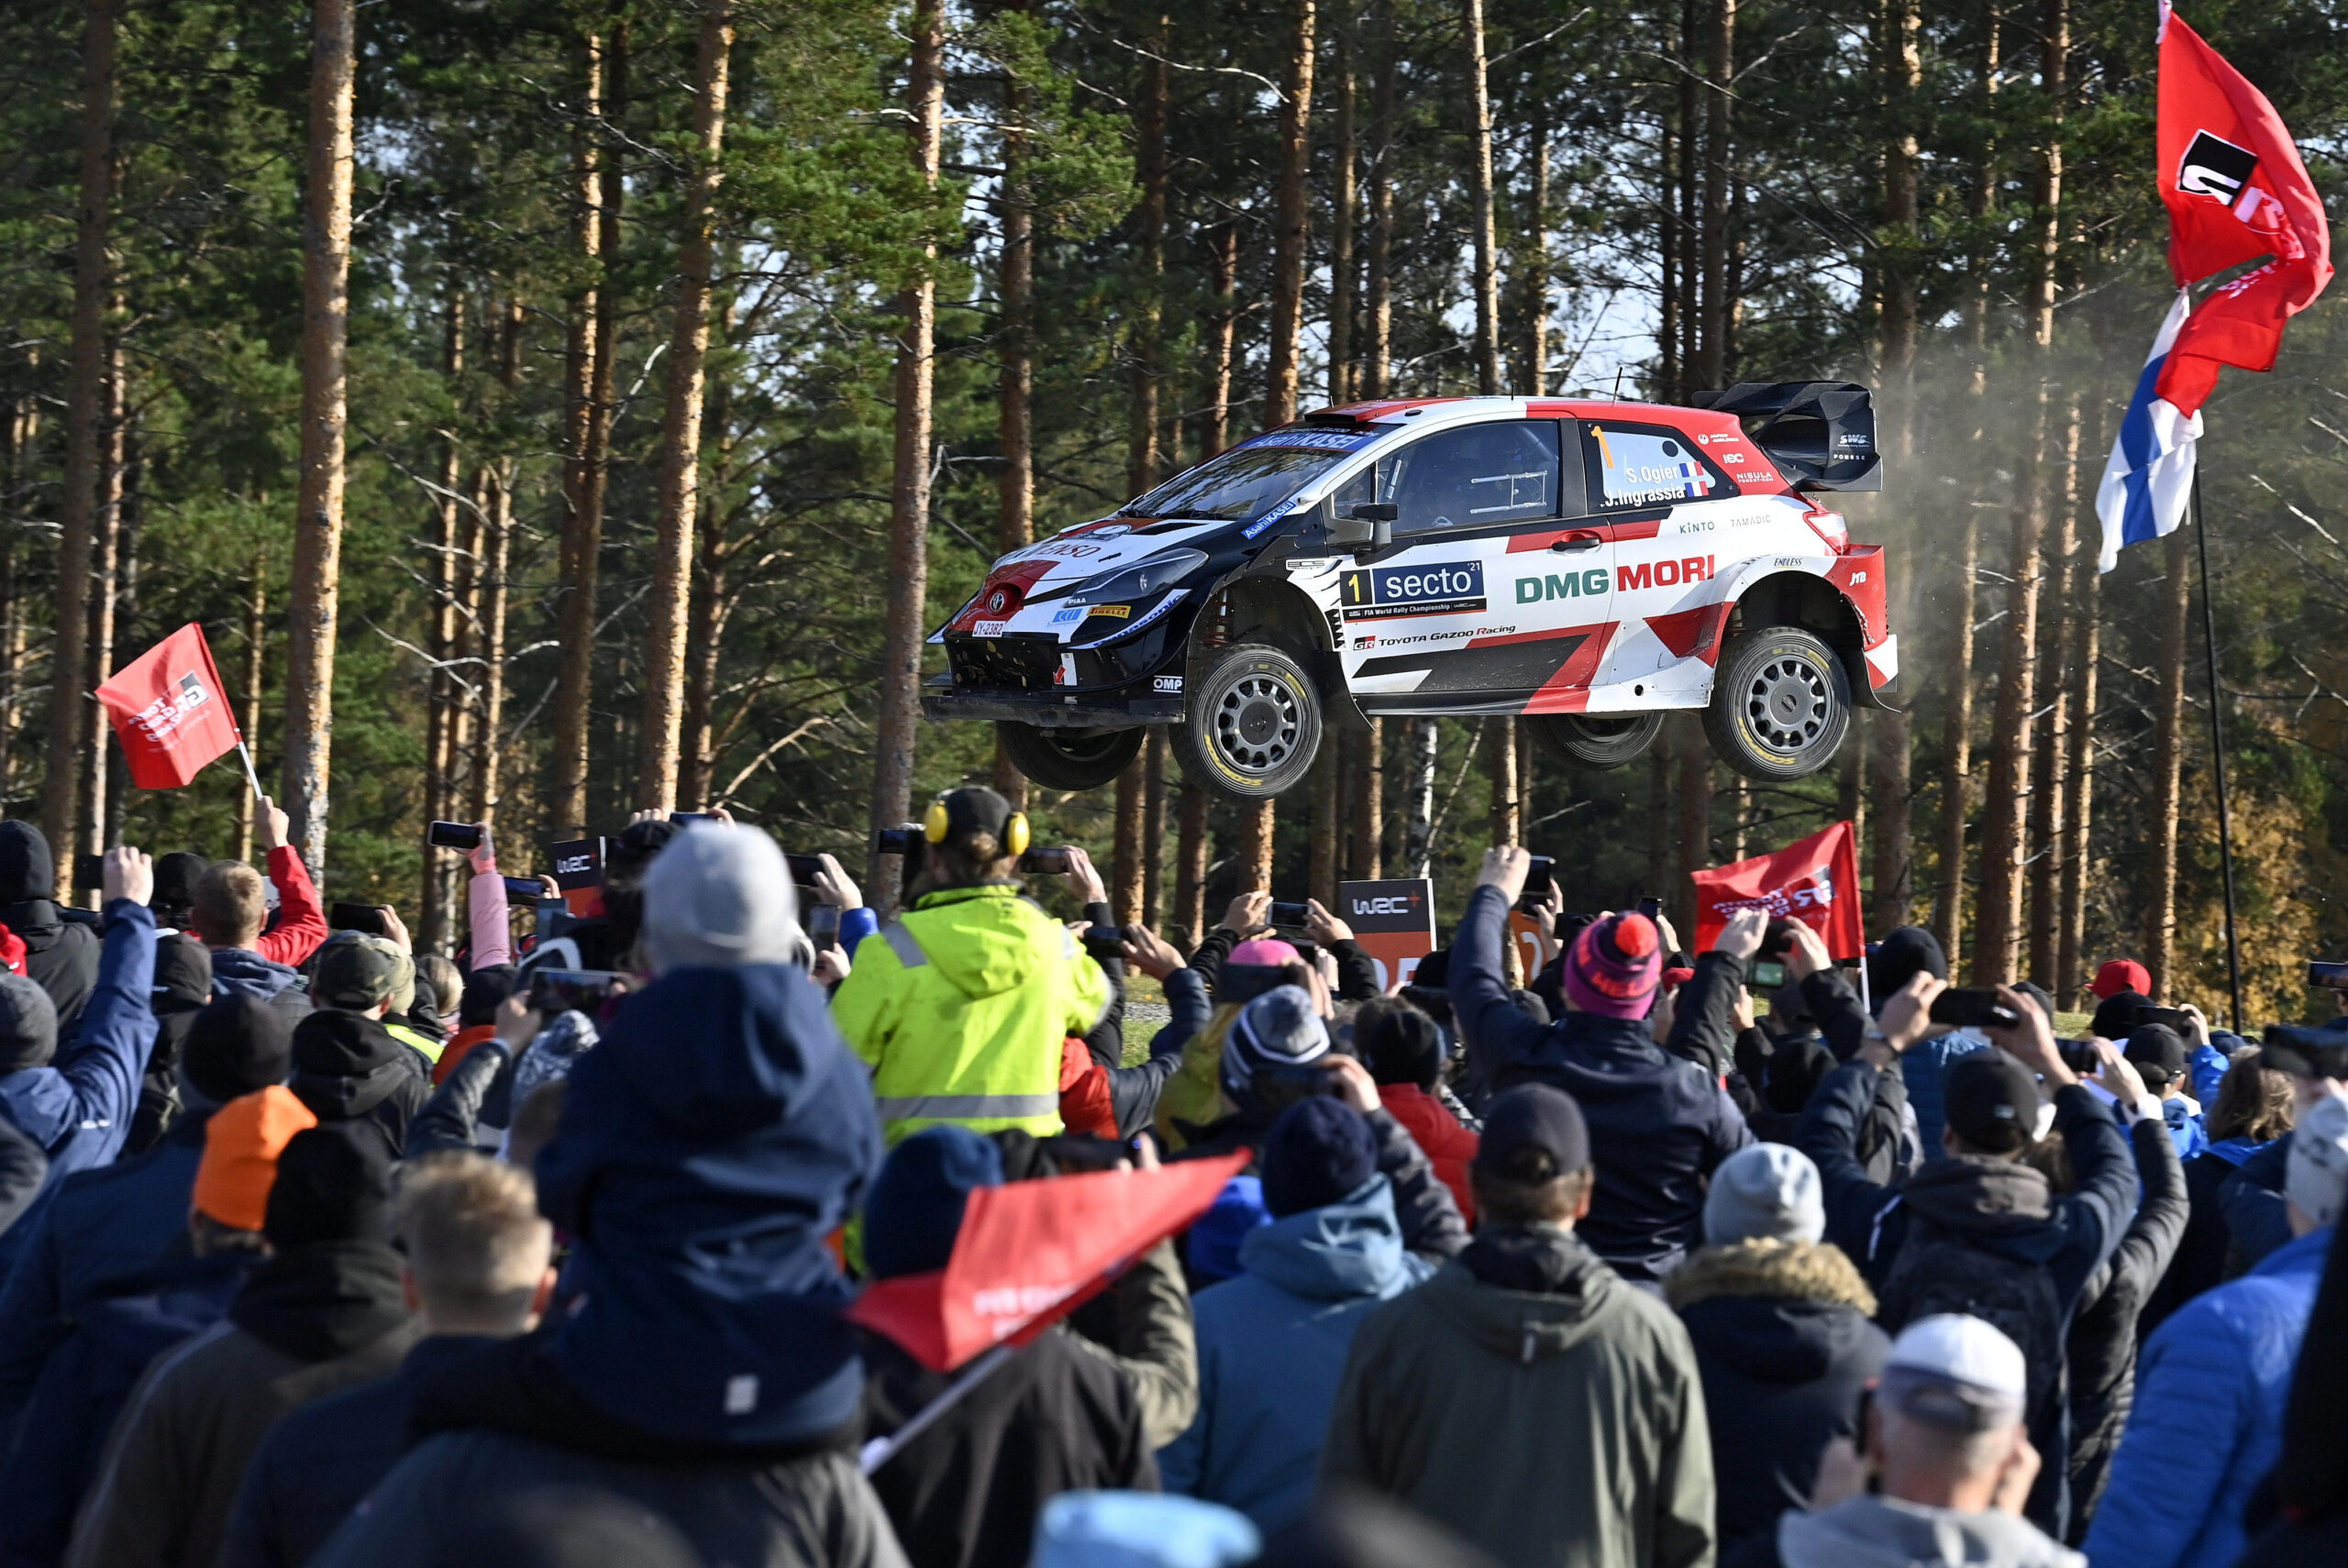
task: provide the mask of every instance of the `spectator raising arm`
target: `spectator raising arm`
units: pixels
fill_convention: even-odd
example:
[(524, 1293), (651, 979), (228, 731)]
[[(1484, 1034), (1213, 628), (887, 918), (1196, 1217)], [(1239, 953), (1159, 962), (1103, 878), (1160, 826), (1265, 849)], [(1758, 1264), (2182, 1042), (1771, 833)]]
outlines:
[(277, 922), (251, 944), (252, 951), (271, 961), (298, 968), (329, 935), (327, 920), (312, 880), (297, 851), (288, 843), (289, 817), (267, 797), (262, 798), (257, 826), (266, 854), (267, 875), (279, 894)]
[(1877, 1034), (1866, 1042), (1853, 1058), (1828, 1075), (1813, 1094), (1794, 1133), (1794, 1145), (1811, 1157), (1821, 1174), (1827, 1220), (1826, 1237), (1857, 1263), (1872, 1283), (1880, 1283), (1884, 1260), (1874, 1258), (1877, 1218), (1892, 1196), (1891, 1188), (1868, 1179), (1859, 1151), (1860, 1128), (1875, 1102), (1877, 1078), (1928, 1029), (1930, 1004), (1946, 982), (1921, 971), (1885, 1003)]
[(470, 966), (474, 969), (507, 965), (513, 961), (508, 899), (496, 859), (490, 823), (480, 823), (480, 840), (468, 856), (472, 873), (468, 884), (468, 904)]
[(1734, 1015), (1738, 998), (1745, 983), (1749, 966), (1766, 933), (1768, 917), (1759, 910), (1742, 910), (1730, 919), (1711, 951), (1699, 957), (1694, 977), (1681, 988), (1675, 1001), (1674, 1022), (1664, 1046), (1667, 1054), (1696, 1063), (1716, 1079), (1733, 1066), (1733, 1046), (1738, 1030)]

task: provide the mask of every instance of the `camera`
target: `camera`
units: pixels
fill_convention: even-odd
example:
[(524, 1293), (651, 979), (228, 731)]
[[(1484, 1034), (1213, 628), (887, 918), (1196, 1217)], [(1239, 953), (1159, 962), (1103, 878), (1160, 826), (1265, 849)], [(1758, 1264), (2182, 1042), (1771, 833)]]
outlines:
[(1942, 990), (1933, 1000), (1929, 1015), (1931, 1021), (1962, 1028), (2011, 1028), (2021, 1022), (2021, 1017), (2000, 1001), (1995, 989), (1973, 988), (1953, 988)]
[(810, 941), (818, 951), (837, 945), (840, 928), (840, 912), (836, 906), (819, 902), (809, 911), (806, 930)]
[(502, 880), (508, 901), (535, 904), (548, 896), (543, 884), (535, 878), (504, 877)]
[(2082, 1076), (2092, 1075), (2100, 1069), (2101, 1062), (2090, 1040), (2056, 1039), (2055, 1043), (2058, 1055), (2067, 1068)]
[(1770, 920), (1767, 924), (1757, 956), (1763, 958), (1781, 958), (1789, 952), (1794, 944), (1796, 930), (1801, 922), (1780, 917)]
[(1097, 962), (1124, 958), (1124, 944), (1127, 939), (1128, 928), (1121, 926), (1092, 926), (1083, 933), (1081, 940), (1085, 952)]
[(1554, 857), (1535, 855), (1530, 856), (1523, 889), (1526, 894), (1538, 894), (1545, 897), (1555, 887)]
[(2348, 962), (2337, 961), (2309, 960), (2308, 966), (2308, 986), (2316, 988), (2348, 989)]
[(560, 969), (543, 966), (532, 971), (527, 1006), (543, 1016), (562, 1011), (594, 1012), (620, 990), (621, 975), (612, 971)]
[(1308, 918), (1308, 907), (1306, 902), (1274, 901), (1269, 904), (1267, 918), (1269, 924), (1277, 928), (1302, 930)]
[(1790, 974), (1785, 962), (1772, 959), (1756, 959), (1749, 968), (1746, 983), (1747, 989), (1757, 994), (1767, 995), (1775, 993), (1788, 983)]
[(477, 823), (435, 820), (427, 825), (426, 846), (469, 851), (479, 848), (482, 838), (482, 828)]
[(102, 889), (104, 882), (104, 854), (86, 854), (76, 856), (74, 887), (78, 890), (96, 890)]
[(897, 828), (876, 829), (873, 836), (872, 852), (878, 855), (892, 855), (911, 859), (919, 857), (926, 838), (918, 824), (908, 823)]
[(2158, 1007), (2147, 1003), (2136, 1007), (2132, 1021), (2131, 1028), (2157, 1024), (2165, 1026), (2183, 1035), (2189, 1035), (2192, 1028), (2192, 1018), (2182, 1009)]
[(813, 889), (815, 885), (815, 878), (823, 869), (820, 857), (816, 856), (786, 853), (785, 858), (789, 875), (795, 885)]
[(1063, 846), (1029, 848), (1018, 857), (1016, 868), (1021, 874), (1036, 875), (1060, 875), (1071, 870), (1072, 860), (1069, 850)]
[(338, 931), (352, 931), (381, 937), (388, 935), (382, 910), (378, 906), (350, 901), (335, 901), (329, 912), (329, 928)]
[(1655, 896), (1639, 899), (1636, 908), (1638, 912), (1652, 922), (1661, 919), (1663, 900)]
[(672, 812), (668, 819), (673, 825), (685, 826), (697, 823), (714, 823), (720, 820), (714, 812)]

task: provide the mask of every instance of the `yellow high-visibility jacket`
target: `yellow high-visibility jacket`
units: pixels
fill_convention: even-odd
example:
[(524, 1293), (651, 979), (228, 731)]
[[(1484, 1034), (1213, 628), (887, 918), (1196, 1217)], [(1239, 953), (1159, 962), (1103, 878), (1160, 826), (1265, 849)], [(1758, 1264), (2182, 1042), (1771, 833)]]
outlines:
[(1108, 978), (1067, 929), (1012, 886), (991, 884), (934, 891), (857, 947), (853, 970), (834, 994), (832, 1016), (853, 1050), (873, 1068), (877, 1107), (889, 1144), (929, 1125), (951, 1121), (982, 1132), (1014, 1128), (1040, 1137), (1059, 1133), (1058, 1090), (1064, 1041), (1096, 1025), (1112, 997)]

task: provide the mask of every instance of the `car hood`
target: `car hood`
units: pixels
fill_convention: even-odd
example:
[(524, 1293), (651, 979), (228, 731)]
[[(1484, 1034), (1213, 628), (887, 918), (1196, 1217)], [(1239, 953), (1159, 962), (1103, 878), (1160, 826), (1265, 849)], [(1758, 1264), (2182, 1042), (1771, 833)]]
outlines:
[(1120, 616), (1100, 614), (1100, 607), (1069, 607), (1061, 602), (1076, 584), (1104, 572), (1135, 565), (1177, 547), (1212, 551), (1235, 535), (1240, 525), (1219, 520), (1146, 520), (1112, 517), (1080, 525), (995, 560), (978, 593), (940, 631), (985, 636), (1044, 633), (1070, 641), (1080, 632), (1088, 637), (1104, 635)]

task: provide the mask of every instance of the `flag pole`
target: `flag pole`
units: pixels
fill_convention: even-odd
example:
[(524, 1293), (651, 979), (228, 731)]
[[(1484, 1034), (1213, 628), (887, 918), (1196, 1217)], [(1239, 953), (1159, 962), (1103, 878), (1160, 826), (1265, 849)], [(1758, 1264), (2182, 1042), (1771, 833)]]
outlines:
[(2191, 492), (2201, 586), (2215, 789), (2220, 829), (2232, 1030), (2239, 1035), (2243, 1027), (2242, 976), (2236, 915), (2235, 877), (2232, 846), (2230, 802), (2207, 539), (2207, 525), (2201, 500), (2199, 465), (2196, 462)]
[(248, 745), (240, 735), (236, 747), (258, 804), (263, 806), (267, 804), (267, 797), (259, 778)]

